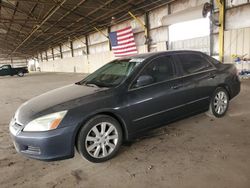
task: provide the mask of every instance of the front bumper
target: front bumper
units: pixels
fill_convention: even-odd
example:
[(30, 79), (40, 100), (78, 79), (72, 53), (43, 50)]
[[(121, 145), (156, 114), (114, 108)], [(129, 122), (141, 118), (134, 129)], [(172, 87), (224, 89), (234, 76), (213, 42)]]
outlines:
[(13, 127), (13, 125), (10, 125), (10, 133), (15, 147), (18, 152), (30, 158), (47, 161), (60, 160), (74, 157), (74, 149), (73, 132), (72, 127), (66, 127), (44, 132), (24, 132)]

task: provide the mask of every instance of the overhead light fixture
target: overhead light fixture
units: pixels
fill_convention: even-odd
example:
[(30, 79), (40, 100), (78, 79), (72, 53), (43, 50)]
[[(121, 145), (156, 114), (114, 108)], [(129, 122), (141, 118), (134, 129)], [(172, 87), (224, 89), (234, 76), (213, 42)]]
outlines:
[(112, 16), (111, 19), (111, 25), (115, 25), (117, 20), (116, 21), (116, 17)]
[(7, 30), (0, 28), (0, 34), (6, 34), (7, 32)]

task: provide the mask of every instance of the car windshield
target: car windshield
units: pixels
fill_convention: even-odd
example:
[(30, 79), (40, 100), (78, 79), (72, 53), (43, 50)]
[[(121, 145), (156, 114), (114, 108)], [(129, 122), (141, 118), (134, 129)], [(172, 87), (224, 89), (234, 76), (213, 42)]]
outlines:
[(114, 87), (118, 85), (124, 81), (135, 69), (143, 60), (135, 59), (124, 59), (120, 60), (115, 60), (105, 65), (93, 73), (91, 74), (83, 80), (75, 84), (92, 86), (103, 87)]

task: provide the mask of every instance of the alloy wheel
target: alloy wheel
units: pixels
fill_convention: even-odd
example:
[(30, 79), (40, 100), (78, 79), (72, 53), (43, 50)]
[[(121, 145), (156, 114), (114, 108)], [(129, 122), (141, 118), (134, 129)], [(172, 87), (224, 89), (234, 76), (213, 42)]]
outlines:
[(102, 122), (92, 127), (90, 131), (89, 131), (85, 140), (85, 147), (89, 155), (90, 155), (95, 158), (103, 158), (109, 156), (116, 147), (118, 142), (118, 132), (115, 126), (112, 124), (108, 122)]
[(226, 111), (228, 104), (228, 99), (227, 94), (223, 91), (219, 91), (216, 95), (214, 99), (214, 109), (216, 113), (220, 115), (224, 113)]

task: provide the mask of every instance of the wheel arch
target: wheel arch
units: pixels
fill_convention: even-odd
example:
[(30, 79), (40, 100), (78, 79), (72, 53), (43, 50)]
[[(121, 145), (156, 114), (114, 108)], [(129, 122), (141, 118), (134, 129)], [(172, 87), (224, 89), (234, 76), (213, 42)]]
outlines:
[(223, 84), (219, 84), (217, 87), (217, 88), (220, 87), (224, 88), (228, 93), (229, 99), (230, 101), (231, 97), (231, 93), (229, 85), (228, 85), (224, 83)]
[(85, 120), (81, 122), (80, 126), (78, 126), (78, 127), (75, 134), (74, 139), (74, 146), (77, 146), (77, 141), (78, 135), (80, 131), (80, 130), (85, 123), (86, 123), (91, 119), (96, 116), (101, 115), (106, 115), (111, 117), (118, 121), (121, 126), (121, 127), (123, 134), (123, 140), (125, 141), (129, 139), (128, 136), (128, 132), (126, 124), (122, 117), (113, 112), (109, 111), (104, 111), (100, 112), (93, 114), (88, 117), (84, 119)]

